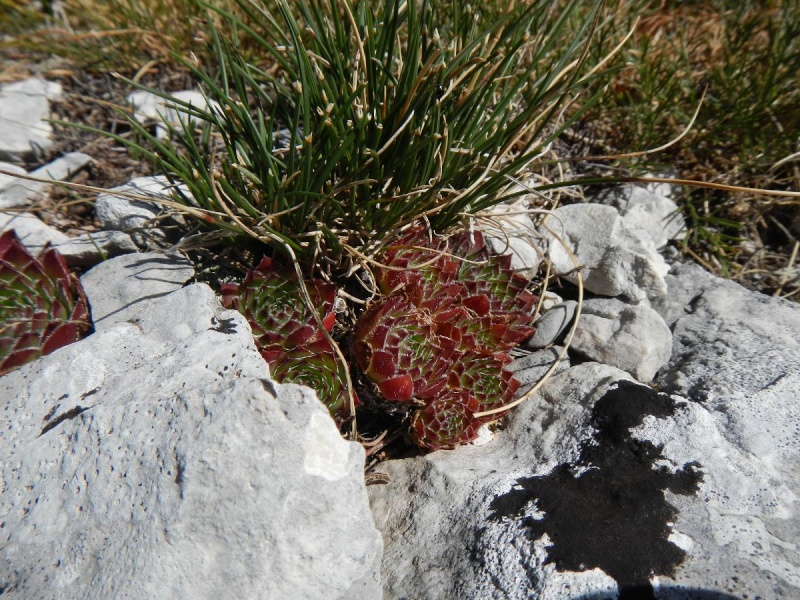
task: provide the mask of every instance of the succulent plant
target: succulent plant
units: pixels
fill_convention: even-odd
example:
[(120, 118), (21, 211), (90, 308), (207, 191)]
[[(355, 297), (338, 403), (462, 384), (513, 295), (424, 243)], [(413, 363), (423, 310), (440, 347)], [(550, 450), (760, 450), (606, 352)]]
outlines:
[(479, 231), (460, 234), (448, 238), (428, 236), (424, 228), (415, 226), (385, 250), (377, 261), (385, 267), (377, 269), (376, 279), (384, 297), (369, 307), (360, 317), (354, 332), (354, 355), (358, 365), (385, 400), (405, 403), (419, 407), (411, 418), (410, 438), (418, 446), (429, 449), (450, 448), (475, 438), (481, 424), (498, 418), (476, 418), (475, 413), (506, 405), (513, 400), (520, 384), (505, 367), (511, 360), (507, 352), (535, 332), (530, 325), (536, 297), (527, 290), (528, 281), (511, 270), (510, 256), (490, 254)]
[[(350, 414), (350, 409), (343, 370), (334, 350), (301, 294), (295, 272), (265, 256), (255, 270), (248, 271), (242, 284), (222, 284), (221, 289), (223, 306), (240, 311), (250, 323), (256, 345), (265, 361), (270, 365), (272, 377), (280, 383), (299, 383), (315, 388), (319, 397), (340, 425)], [(335, 286), (318, 280), (304, 281), (310, 298), (320, 316), (324, 329), (328, 332), (332, 331), (336, 317), (332, 307), (337, 293)]]
[(412, 418), (410, 430), (410, 439), (418, 446), (429, 450), (450, 449), (458, 445), (472, 441), (478, 436), (478, 429), (486, 420), (476, 419), (473, 414), (478, 411), (478, 401), (467, 392), (449, 394), (442, 398), (437, 399), (416, 412)]
[(37, 257), (32, 256), (22, 244), (14, 231), (10, 230), (0, 235), (0, 376), (28, 362), (78, 340), (91, 329), (88, 306), (83, 289), (77, 277), (69, 271), (61, 255), (53, 248), (46, 249)]
[(325, 404), (336, 421), (340, 425), (351, 416), (346, 385), (346, 377), (343, 371), (345, 367), (338, 361), (335, 351), (325, 338), (295, 348), (288, 352), (278, 360), (271, 364), (271, 375), (278, 382), (299, 384), (309, 386), (315, 390), (319, 399)]
[(373, 305), (359, 317), (354, 333), (355, 340), (354, 344), (355, 358), (359, 367), (377, 386), (384, 398), (391, 401), (410, 402), (434, 397), (445, 387), (456, 341), (438, 334), (434, 317), (417, 307), (405, 295), (395, 295)]
[[(294, 271), (279, 265), (269, 257), (264, 257), (255, 270), (248, 271), (242, 284), (222, 284), (221, 289), (223, 306), (238, 310), (248, 319), (259, 351), (268, 363), (276, 362), (289, 351), (325, 338), (322, 332), (302, 298)], [(318, 280), (305, 283), (311, 300), (319, 312), (325, 329), (330, 332), (335, 321), (333, 307), (336, 291), (334, 286)]]

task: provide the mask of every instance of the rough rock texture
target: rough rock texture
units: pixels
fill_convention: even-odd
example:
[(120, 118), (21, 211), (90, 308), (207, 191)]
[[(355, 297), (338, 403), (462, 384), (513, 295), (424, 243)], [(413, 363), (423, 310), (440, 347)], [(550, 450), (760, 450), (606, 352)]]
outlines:
[(100, 331), (116, 323), (125, 321), (132, 315), (139, 312), (142, 303), (168, 294), (178, 289), (194, 276), (194, 269), (190, 262), (181, 256), (152, 252), (125, 255), (101, 263), (83, 275), (81, 281), (88, 299), (93, 323), (96, 331)]
[[(0, 173), (0, 197), (1, 199), (5, 189), (12, 185), (17, 183), (20, 180), (13, 175), (27, 175), (27, 171), (23, 168), (14, 164), (0, 161), (0, 171), (4, 171), (12, 174), (12, 175), (8, 175)], [(0, 208), (4, 205), (0, 204)]]
[(545, 376), (548, 371), (556, 362), (558, 363), (553, 372), (558, 373), (570, 367), (569, 353), (559, 360), (563, 347), (554, 346), (548, 348), (535, 351), (517, 358), (505, 366), (506, 370), (513, 372), (515, 377), (521, 384), (519, 395), (526, 393)]
[(31, 78), (25, 80), (0, 86), (0, 160), (17, 161), (24, 161), (32, 159), (34, 154), (50, 147), (52, 130), (51, 125), (44, 121), (50, 113), (48, 100), (60, 96), (62, 88), (60, 84), (37, 78)]
[[(32, 171), (29, 175), (44, 181), (35, 181), (18, 179), (0, 188), (0, 209), (26, 207), (43, 197), (51, 187), (50, 181), (64, 181), (69, 179), (87, 165), (92, 160), (90, 156), (83, 153), (73, 152), (62, 156), (50, 163)], [(26, 174), (23, 170), (22, 174)]]
[(137, 252), (138, 248), (129, 235), (118, 231), (101, 231), (88, 234), (84, 234), (55, 245), (56, 249), (62, 254), (68, 266), (75, 267), (87, 267), (95, 265), (103, 260), (125, 254)]
[(0, 378), (0, 394), (5, 408), (0, 413), (0, 591), (9, 599), (193, 598), (379, 598), (380, 538), (372, 523), (363, 482), (363, 448), (340, 437), (325, 408), (307, 388), (277, 385), (268, 379), (268, 368), (254, 347), (247, 321), (236, 312), (222, 310), (209, 287), (197, 283), (156, 301), (143, 302), (130, 318)]
[[(113, 188), (106, 194), (99, 194), (95, 202), (96, 217), (104, 229), (130, 232), (135, 241), (143, 247), (147, 247), (147, 237), (142, 230), (147, 227), (149, 236), (159, 239), (164, 236), (157, 228), (152, 227), (154, 220), (161, 212), (161, 208), (156, 199), (169, 199), (169, 189), (170, 185), (166, 177), (162, 176), (136, 178), (124, 185)], [(124, 192), (143, 197), (152, 197), (155, 201), (138, 200), (114, 194), (114, 192)]]
[(658, 253), (652, 240), (640, 230), (631, 230), (623, 222), (615, 208), (599, 204), (574, 204), (557, 208), (545, 221), (541, 234), (550, 237), (549, 256), (556, 274), (567, 274), (565, 278), (575, 283), (576, 277), (571, 272), (575, 270), (575, 265), (562, 245), (548, 232), (548, 228), (560, 236), (576, 256), (578, 263), (584, 267), (582, 272), (586, 289), (599, 295), (612, 296), (623, 295), (636, 302), (666, 295), (667, 291), (664, 277), (670, 268)]
[(500, 204), (485, 211), (491, 218), (481, 223), (481, 228), (489, 245), (496, 254), (511, 254), (511, 267), (526, 277), (532, 277), (536, 274), (545, 253), (541, 246), (542, 236), (538, 233), (534, 224), (529, 215), (524, 212), (529, 209), (526, 202), (517, 202), (509, 204)]
[(668, 326), (655, 310), (643, 305), (629, 305), (617, 299), (590, 299), (584, 302), (583, 311), (572, 340), (571, 349), (581, 353), (595, 361), (624, 370), (641, 382), (650, 382), (659, 370), (665, 366), (670, 358), (672, 350), (672, 335)]
[(619, 211), (623, 222), (629, 229), (637, 230), (643, 230), (659, 249), (663, 247), (670, 241), (676, 239), (681, 239), (685, 236), (686, 224), (678, 206), (669, 198), (636, 186), (627, 186), (608, 190), (595, 200), (615, 207)]
[(488, 446), (439, 452), (380, 465), (392, 482), (369, 488), (373, 510), (386, 543), (383, 573), (386, 598), (451, 597), (572, 599), (577, 598), (800, 598), (800, 523), (797, 482), (800, 478), (800, 412), (796, 391), (800, 383), (800, 306), (764, 296), (711, 276), (697, 267), (677, 266), (667, 280), (671, 294), (654, 304), (673, 329), (673, 355), (655, 383), (670, 396), (633, 381), (627, 373), (596, 363), (578, 364), (554, 377), (532, 398), (511, 414), (508, 426)]

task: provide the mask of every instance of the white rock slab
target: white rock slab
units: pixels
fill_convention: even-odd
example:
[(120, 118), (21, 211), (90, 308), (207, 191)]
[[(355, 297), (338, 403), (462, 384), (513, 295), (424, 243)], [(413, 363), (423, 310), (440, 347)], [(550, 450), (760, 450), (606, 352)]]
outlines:
[(364, 453), (360, 445), (342, 440), (326, 409), (306, 387), (277, 385), (268, 379), (268, 368), (254, 347), (248, 324), (237, 312), (222, 310), (210, 288), (199, 283), (157, 300), (143, 303), (138, 314), (0, 378), (0, 397), (5, 405), (0, 414), (0, 582), (8, 600), (140, 598), (186, 599), (239, 598), (380, 598), (379, 564), (382, 544), (370, 515), (363, 480)]
[(190, 261), (178, 255), (171, 255), (155, 252), (123, 255), (106, 261), (96, 266), (80, 277), (90, 306), (92, 319), (96, 331), (101, 331), (117, 323), (124, 322), (140, 311), (140, 305), (148, 301), (171, 293), (179, 289), (194, 276), (194, 269)]
[(31, 253), (36, 255), (48, 244), (56, 245), (68, 242), (70, 238), (60, 231), (46, 224), (33, 214), (22, 212), (1, 211), (0, 216), (0, 231), (15, 230), (20, 240)]
[[(560, 236), (576, 256), (579, 264), (583, 266), (582, 272), (586, 289), (600, 295), (609, 296), (623, 295), (635, 302), (666, 295), (667, 290), (664, 278), (670, 268), (658, 253), (653, 243), (636, 231), (628, 229), (615, 209), (609, 206), (597, 204), (573, 204), (558, 208), (545, 221), (544, 225)], [(576, 282), (577, 278), (571, 272), (575, 269), (575, 265), (562, 245), (543, 226), (542, 233), (550, 238), (549, 254), (555, 273), (564, 274), (567, 280)]]
[(559, 360), (563, 347), (555, 346), (554, 347), (538, 350), (514, 359), (504, 368), (513, 373), (515, 378), (520, 382), (521, 386), (518, 392), (518, 397), (527, 392), (545, 376), (554, 363), (558, 363), (552, 374), (559, 373), (570, 367), (570, 361), (568, 353)]
[[(171, 99), (163, 98), (155, 94), (142, 90), (138, 90), (128, 95), (127, 99), (134, 109), (134, 116), (139, 122), (144, 123), (151, 119), (160, 121), (180, 129), (182, 123), (193, 123), (198, 120), (187, 113), (189, 109), (181, 103), (189, 104), (195, 109), (207, 111), (209, 106), (218, 107), (215, 102), (209, 103), (202, 93), (189, 90), (170, 93)], [(155, 131), (157, 139), (164, 139), (167, 135), (167, 128), (157, 125)]]
[(517, 202), (509, 204), (499, 204), (485, 211), (489, 218), (481, 222), (480, 226), (491, 249), (498, 254), (511, 254), (511, 267), (522, 275), (528, 277), (532, 277), (536, 275), (545, 254), (542, 237), (537, 230), (527, 211), (528, 207), (527, 202)]
[(644, 305), (631, 306), (617, 299), (590, 299), (584, 302), (583, 312), (572, 341), (571, 348), (598, 362), (616, 367), (627, 372), (641, 382), (650, 382), (669, 360), (672, 352), (672, 333), (664, 321), (656, 311)]
[(4, 162), (0, 162), (0, 171), (4, 171), (11, 174), (6, 174), (0, 173), (0, 199), (4, 191), (8, 187), (21, 181), (13, 175), (27, 175), (27, 171), (23, 168), (15, 164)]
[[(147, 247), (149, 238), (164, 239), (164, 233), (154, 225), (155, 219), (163, 212), (158, 200), (170, 200), (171, 186), (166, 176), (156, 176), (135, 178), (126, 184), (111, 189), (108, 193), (99, 194), (95, 202), (95, 214), (103, 229), (124, 231), (130, 233), (135, 242), (143, 247)], [(132, 194), (142, 198), (152, 198), (153, 201), (133, 199), (113, 192), (122, 192)]]
[(49, 100), (60, 96), (62, 89), (60, 84), (37, 78), (32, 78), (0, 86), (0, 160), (19, 162), (32, 159), (37, 151), (47, 150), (51, 145), (52, 126), (43, 120), (50, 116)]
[(42, 181), (35, 181), (18, 179), (0, 189), (0, 209), (23, 207), (27, 207), (46, 196), (52, 186), (51, 181), (66, 181), (92, 161), (91, 157), (83, 153), (75, 152), (65, 154), (52, 162), (31, 172), (29, 175)]

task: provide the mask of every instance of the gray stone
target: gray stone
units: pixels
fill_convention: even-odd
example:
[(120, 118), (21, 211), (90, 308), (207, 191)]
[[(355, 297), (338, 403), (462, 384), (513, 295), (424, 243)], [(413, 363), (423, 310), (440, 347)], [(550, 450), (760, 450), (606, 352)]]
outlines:
[(166, 295), (179, 289), (195, 275), (192, 263), (180, 256), (152, 252), (123, 255), (101, 263), (84, 274), (81, 279), (90, 307), (95, 330), (100, 331), (130, 319), (132, 314), (138, 313), (140, 303)]
[(91, 267), (104, 260), (124, 254), (134, 253), (138, 251), (137, 246), (128, 234), (117, 231), (101, 231), (81, 235), (58, 244), (55, 247), (63, 256), (67, 265), (71, 267)]
[(50, 137), (52, 133), (52, 126), (43, 120), (50, 116), (49, 101), (61, 95), (61, 84), (37, 78), (31, 78), (25, 80), (0, 86), (0, 160), (17, 162), (31, 160), (35, 153), (49, 148), (52, 144)]
[(563, 347), (554, 346), (550, 348), (542, 349), (516, 358), (504, 368), (513, 373), (521, 385), (518, 396), (526, 393), (545, 376), (554, 363), (559, 362), (553, 373), (556, 374), (570, 367), (569, 355), (565, 354), (563, 358), (559, 360)]
[(536, 330), (531, 339), (525, 342), (524, 347), (531, 349), (541, 349), (553, 344), (572, 323), (578, 304), (576, 301), (568, 300), (552, 307), (539, 318), (535, 321)]
[(685, 220), (678, 207), (671, 199), (651, 192), (644, 188), (635, 185), (610, 189), (596, 199), (615, 207), (621, 214), (623, 223), (631, 230), (641, 230), (652, 240), (657, 248), (663, 248), (670, 240), (685, 238), (686, 228)]
[(68, 241), (69, 237), (65, 234), (41, 221), (38, 217), (30, 213), (3, 211), (0, 215), (0, 231), (14, 229), (20, 240), (32, 254), (36, 255), (48, 244), (57, 245)]
[(27, 207), (40, 200), (47, 194), (52, 186), (51, 182), (68, 180), (87, 165), (92, 160), (90, 156), (77, 152), (65, 154), (52, 162), (31, 172), (30, 176), (42, 181), (18, 180), (14, 183), (8, 184), (0, 190), (0, 209), (10, 208)]
[[(170, 200), (170, 185), (168, 179), (162, 176), (136, 178), (124, 185), (113, 188), (107, 193), (98, 195), (95, 204), (96, 217), (104, 229), (125, 231), (131, 233), (134, 240), (143, 247), (148, 246), (148, 237), (163, 239), (163, 234), (154, 224), (162, 209), (157, 200)], [(135, 195), (142, 198), (153, 198), (153, 201), (134, 199), (120, 195), (115, 195), (114, 192), (122, 192)]]
[(769, 388), (790, 374), (800, 372), (800, 305), (747, 290), (738, 284), (715, 277), (696, 265), (687, 264), (674, 267), (674, 273), (668, 277), (670, 295), (653, 305), (673, 330), (673, 353), (667, 370), (656, 381), (677, 393), (714, 403), (723, 402), (732, 394), (753, 394)]
[(555, 273), (564, 275), (566, 279), (575, 283), (578, 279), (573, 273), (575, 265), (562, 245), (548, 232), (547, 227), (560, 236), (576, 256), (579, 264), (583, 266), (582, 273), (586, 289), (599, 295), (610, 296), (623, 295), (634, 301), (641, 301), (665, 295), (667, 291), (664, 277), (670, 268), (658, 253), (653, 243), (639, 232), (629, 229), (613, 207), (597, 204), (574, 204), (557, 208), (545, 221), (542, 234), (550, 238), (549, 255)]
[(672, 333), (664, 321), (656, 311), (644, 305), (631, 306), (615, 299), (590, 299), (584, 302), (583, 311), (570, 348), (587, 356), (591, 359), (624, 370), (641, 382), (650, 382), (659, 370), (665, 366), (670, 358), (672, 350)]
[(237, 312), (222, 310), (208, 285), (195, 284), (158, 300), (142, 303), (138, 314), (0, 378), (0, 395), (6, 406), (0, 413), (0, 583), (8, 600), (139, 598), (380, 598), (380, 536), (374, 527), (363, 482), (364, 452), (360, 445), (343, 440), (324, 407), (307, 387), (275, 385), (254, 345), (248, 324)]
[[(748, 291), (734, 283), (723, 281), (692, 265), (677, 265), (667, 279), (671, 294), (653, 303), (674, 331), (672, 357), (654, 383), (677, 394), (661, 394), (632, 380), (627, 373), (596, 363), (581, 363), (551, 378), (538, 393), (510, 414), (508, 424), (490, 444), (384, 463), (378, 468), (391, 478), (389, 485), (369, 488), (374, 515), (385, 541), (383, 574), (385, 597), (531, 597), (551, 600), (616, 597), (620, 588), (661, 598), (716, 597), (800, 598), (800, 522), (797, 486), (800, 475), (800, 408), (795, 400), (800, 380), (800, 306)], [(619, 301), (607, 300), (594, 307), (598, 314), (614, 314)]]
[[(208, 110), (209, 104), (206, 98), (202, 93), (194, 91), (180, 91), (170, 94), (171, 98), (163, 98), (147, 91), (139, 90), (128, 95), (128, 101), (134, 109), (134, 116), (139, 122), (144, 123), (151, 119), (159, 121), (180, 129), (182, 123), (193, 123), (198, 120), (187, 113), (188, 108), (180, 103), (189, 103), (193, 108), (204, 111)], [(155, 130), (156, 138), (165, 139), (168, 131), (165, 127), (158, 125)], [(212, 101), (211, 106), (218, 107), (216, 103)]]

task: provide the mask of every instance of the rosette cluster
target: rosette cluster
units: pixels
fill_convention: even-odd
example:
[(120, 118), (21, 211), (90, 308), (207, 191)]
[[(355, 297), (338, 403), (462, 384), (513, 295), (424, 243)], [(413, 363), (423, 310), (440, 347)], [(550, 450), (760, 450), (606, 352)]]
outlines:
[(272, 377), (279, 383), (296, 383), (313, 387), (321, 401), (326, 404), (337, 423), (341, 424), (350, 414), (344, 367), (337, 359), (335, 351), (322, 329), (331, 333), (336, 319), (333, 309), (336, 292), (335, 286), (317, 279), (304, 281), (314, 309), (318, 312), (322, 327), (303, 298), (295, 272), (265, 257), (254, 270), (248, 271), (242, 284), (225, 284), (221, 286), (222, 302), (225, 307), (237, 310), (245, 316), (250, 324), (257, 348), (270, 367)]
[(48, 248), (35, 257), (28, 252), (12, 229), (0, 235), (0, 376), (37, 358), (78, 340), (91, 330), (88, 305), (83, 289), (77, 277), (69, 271), (61, 255), (54, 249)]
[(376, 278), (383, 297), (364, 312), (356, 323), (353, 348), (357, 364), (385, 400), (406, 403), (415, 408), (411, 424), (411, 439), (421, 447), (429, 449), (450, 448), (475, 439), (482, 424), (499, 418), (503, 413), (480, 417), (475, 414), (504, 406), (513, 400), (520, 384), (505, 368), (511, 360), (509, 351), (534, 333), (531, 321), (537, 297), (528, 290), (528, 280), (512, 271), (511, 256), (490, 254), (480, 231), (468, 232), (447, 238), (429, 237), (424, 227), (417, 227), (410, 230), (382, 253), (377, 262), (384, 266), (376, 271)]

